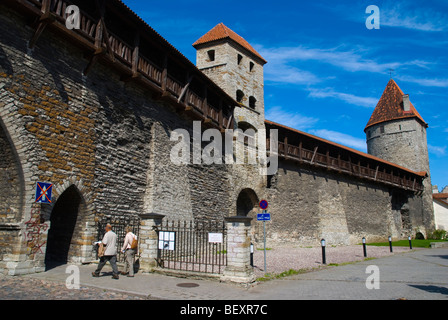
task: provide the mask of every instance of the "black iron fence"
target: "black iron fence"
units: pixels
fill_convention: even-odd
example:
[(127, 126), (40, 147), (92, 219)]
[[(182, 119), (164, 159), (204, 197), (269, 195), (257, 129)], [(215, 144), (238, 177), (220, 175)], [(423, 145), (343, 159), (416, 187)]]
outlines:
[[(115, 217), (102, 217), (98, 222), (97, 227), (98, 233), (97, 238), (99, 242), (104, 237), (105, 231), (105, 226), (109, 223), (112, 227), (112, 231), (117, 234), (117, 261), (124, 261), (125, 257), (121, 250), (122, 245), (123, 247), (124, 240), (126, 233), (126, 227), (130, 226), (132, 228), (132, 232), (139, 238), (139, 232), (140, 218), (135, 216), (131, 216)], [(96, 257), (98, 260), (98, 252)], [(96, 249), (99, 247), (95, 245)]]
[(159, 266), (163, 268), (169, 269), (191, 271), (207, 273), (222, 273), (227, 263), (227, 232), (224, 221), (167, 221), (163, 222), (159, 229), (158, 246), (158, 258)]

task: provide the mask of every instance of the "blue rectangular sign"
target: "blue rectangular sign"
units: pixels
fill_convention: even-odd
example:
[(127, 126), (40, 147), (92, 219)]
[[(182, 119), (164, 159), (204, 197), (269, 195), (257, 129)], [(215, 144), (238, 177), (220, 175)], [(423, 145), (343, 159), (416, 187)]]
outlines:
[(260, 221), (269, 221), (271, 220), (271, 216), (270, 213), (260, 213), (262, 214), (257, 214), (257, 220)]
[(35, 203), (44, 203), (48, 204), (51, 203), (52, 194), (52, 190), (53, 184), (49, 183), (37, 182), (36, 187)]

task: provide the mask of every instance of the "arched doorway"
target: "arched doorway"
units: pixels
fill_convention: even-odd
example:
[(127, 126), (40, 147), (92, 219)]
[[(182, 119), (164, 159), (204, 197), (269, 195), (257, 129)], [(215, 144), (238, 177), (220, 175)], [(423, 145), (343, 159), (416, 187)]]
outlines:
[(262, 230), (259, 229), (259, 224), (256, 223), (256, 214), (260, 212), (259, 205), (259, 199), (255, 191), (249, 188), (246, 188), (241, 191), (238, 196), (237, 201), (237, 216), (245, 216), (253, 218), (255, 222), (251, 224), (251, 236), (252, 240), (256, 243), (260, 241), (262, 234)]
[(24, 187), (23, 174), (21, 164), (15, 148), (10, 136), (3, 123), (2, 119), (0, 117), (0, 182), (0, 224), (6, 224), (17, 223), (22, 219), (22, 215)]
[(237, 201), (237, 215), (240, 216), (250, 216), (254, 215), (259, 201), (258, 197), (254, 191), (252, 189), (246, 188), (241, 191), (238, 196)]
[(50, 218), (50, 228), (48, 232), (46, 253), (45, 260), (45, 265), (47, 270), (62, 264), (66, 264), (70, 258), (69, 254), (73, 254), (74, 235), (80, 209), (83, 203), (82, 198), (76, 187), (72, 185), (65, 191), (61, 194), (54, 206)]

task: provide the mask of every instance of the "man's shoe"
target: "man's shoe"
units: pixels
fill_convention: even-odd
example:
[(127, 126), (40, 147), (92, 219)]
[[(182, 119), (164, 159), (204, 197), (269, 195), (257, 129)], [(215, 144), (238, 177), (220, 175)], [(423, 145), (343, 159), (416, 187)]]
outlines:
[(119, 279), (119, 275), (117, 274), (113, 274), (112, 279)]
[(128, 273), (127, 277), (134, 277), (134, 275), (129, 275)]
[(92, 271), (92, 276), (95, 277), (99, 277), (99, 273), (93, 272)]
[(121, 274), (122, 275), (128, 275), (129, 273), (130, 272), (126, 272), (122, 271)]

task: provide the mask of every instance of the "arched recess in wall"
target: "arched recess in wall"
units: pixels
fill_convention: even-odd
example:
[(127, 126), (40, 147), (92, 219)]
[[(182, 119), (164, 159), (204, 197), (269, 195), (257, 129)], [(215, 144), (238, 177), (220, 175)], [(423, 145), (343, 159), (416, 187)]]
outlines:
[(71, 185), (59, 196), (52, 209), (50, 216), (50, 227), (48, 231), (46, 251), (45, 254), (45, 266), (47, 270), (59, 265), (72, 261), (77, 262), (82, 261), (83, 256), (86, 252), (86, 247), (83, 243), (84, 228), (87, 210), (85, 201), (79, 190), (75, 185)]
[(0, 202), (0, 225), (5, 224), (12, 224), (20, 222), (23, 218), (24, 196), (25, 185), (22, 166), (19, 157), (12, 139), (1, 118), (0, 119)]
[(259, 200), (259, 199), (255, 191), (249, 188), (244, 188), (239, 194), (237, 200), (237, 215), (240, 216), (248, 216), (252, 217), (254, 216), (258, 206)]

